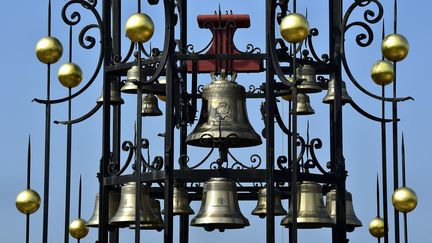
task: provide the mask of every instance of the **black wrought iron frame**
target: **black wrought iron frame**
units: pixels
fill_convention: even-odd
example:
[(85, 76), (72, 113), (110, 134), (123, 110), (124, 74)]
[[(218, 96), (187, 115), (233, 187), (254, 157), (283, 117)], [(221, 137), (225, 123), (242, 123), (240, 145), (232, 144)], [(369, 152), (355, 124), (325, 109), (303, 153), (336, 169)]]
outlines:
[[(341, 0), (329, 0), (329, 52), (320, 56), (314, 49), (313, 40), (319, 33), (317, 29), (312, 29), (302, 49), (296, 45), (286, 46), (283, 40), (276, 38), (275, 32), (278, 22), (289, 12), (296, 12), (296, 1), (292, 1), (293, 7), (289, 10), (289, 0), (266, 0), (266, 30), (265, 34), (266, 47), (264, 52), (250, 44), (245, 52), (231, 55), (203, 54), (209, 45), (197, 52), (187, 39), (187, 0), (147, 0), (151, 5), (163, 4), (165, 13), (165, 35), (163, 49), (154, 48), (148, 52), (143, 45), (131, 44), (128, 52), (123, 58), (121, 51), (121, 0), (103, 0), (101, 15), (96, 9), (98, 2), (94, 0), (70, 0), (64, 6), (62, 12), (63, 21), (72, 28), (81, 21), (81, 14), (77, 11), (68, 14), (69, 5), (80, 5), (95, 17), (96, 23), (85, 26), (79, 33), (78, 40), (83, 49), (93, 49), (97, 44), (96, 38), (87, 33), (92, 29), (98, 29), (100, 37), (100, 55), (93, 75), (80, 90), (61, 99), (52, 99), (50, 93), (50, 64), (48, 70), (47, 100), (35, 99), (37, 103), (46, 105), (44, 212), (43, 243), (47, 242), (48, 229), (51, 105), (69, 101), (69, 116), (67, 121), (55, 122), (68, 125), (68, 149), (71, 145), (72, 124), (84, 121), (102, 108), (102, 155), (98, 174), (100, 197), (100, 222), (98, 242), (119, 242), (119, 230), (108, 225), (108, 193), (121, 185), (134, 180), (138, 185), (144, 182), (152, 183), (159, 186), (151, 187), (152, 197), (164, 199), (165, 216), (164, 243), (173, 243), (173, 183), (181, 183), (190, 194), (192, 200), (201, 200), (202, 184), (211, 177), (222, 176), (230, 178), (241, 185), (238, 189), (240, 200), (256, 200), (258, 188), (265, 183), (267, 188), (266, 243), (275, 243), (274, 190), (276, 186), (282, 191), (282, 198), (290, 198), (294, 215), (288, 242), (297, 242), (297, 199), (297, 182), (309, 180), (333, 186), (337, 189), (337, 221), (333, 228), (332, 243), (347, 243), (347, 233), (345, 225), (345, 187), (346, 173), (343, 152), (343, 132), (341, 86), (343, 70), (357, 88), (368, 96), (382, 102), (382, 113), (380, 117), (371, 115), (353, 101), (349, 104), (361, 114), (370, 119), (381, 123), (382, 130), (384, 225), (388, 229), (386, 157), (386, 123), (392, 122), (393, 130), (394, 187), (398, 188), (398, 130), (397, 103), (410, 99), (409, 97), (400, 98), (396, 96), (396, 79), (393, 88), (393, 97), (385, 97), (384, 88), (381, 95), (373, 94), (359, 84), (350, 70), (345, 53), (345, 33), (355, 25), (365, 31), (356, 36), (356, 43), (361, 47), (368, 47), (374, 39), (370, 25), (379, 23), (383, 16), (383, 8), (379, 0), (354, 0), (344, 14)], [(252, 167), (241, 163), (225, 146), (219, 147), (220, 158), (207, 169), (200, 168), (216, 147), (210, 148), (208, 155), (194, 165), (190, 165), (186, 141), (188, 125), (193, 123), (196, 115), (197, 100), (202, 99), (197, 81), (196, 61), (209, 60), (245, 60), (254, 59), (266, 64), (260, 72), (266, 72), (266, 79), (261, 88), (250, 87), (246, 97), (263, 99), (262, 113), (265, 123), (265, 168), (260, 167), (262, 159), (259, 155), (251, 155)], [(321, 74), (335, 79), (335, 98), (329, 109), (330, 131), (330, 161), (325, 170), (315, 155), (314, 150), (323, 147), (320, 139), (305, 140), (298, 132), (297, 115), (297, 88), (296, 69), (297, 64), (310, 64)], [(110, 97), (111, 85), (121, 86), (121, 78), (131, 66), (136, 64), (140, 67), (139, 81), (134, 82), (138, 86), (137, 105), (136, 136), (133, 141), (120, 142), (121, 106), (103, 98), (103, 104), (97, 104), (88, 114), (73, 120), (70, 115), (71, 101), (89, 88), (102, 70), (103, 77), (103, 97)], [(150, 155), (143, 157), (142, 150), (149, 148), (149, 141), (142, 137), (142, 119), (141, 114), (142, 90), (166, 95), (164, 156), (157, 156), (150, 163)], [(275, 149), (275, 122), (289, 138), (288, 145), (289, 151), (288, 156), (282, 155), (276, 158)], [(292, 94), (290, 124), (284, 124), (277, 105), (277, 98), (285, 94)], [(179, 238), (181, 243), (189, 242), (189, 216), (181, 216)], [(351, 13), (358, 8), (365, 8), (363, 20), (350, 22)], [(393, 105), (392, 119), (385, 119), (385, 102), (389, 102)], [(399, 214), (395, 212), (395, 242), (399, 243)], [(179, 169), (175, 169), (174, 148), (180, 150)], [(121, 166), (120, 152), (129, 152), (127, 161)], [(157, 80), (162, 74), (166, 76), (166, 85), (158, 84)], [(68, 221), (69, 196), (66, 198), (66, 228)], [(187, 72), (187, 61), (194, 63), (191, 74)], [(136, 227), (135, 242), (140, 242), (140, 229)], [(180, 28), (179, 39), (175, 40), (175, 28), (178, 24)], [(131, 164), (134, 171), (133, 175), (124, 173)], [(305, 150), (311, 153), (311, 158), (303, 161)], [(51, 0), (49, 2), (49, 36), (51, 19)], [(285, 75), (293, 76), (295, 83), (290, 82)], [(180, 134), (178, 142), (173, 139), (176, 132)], [(139, 223), (139, 208), (137, 207), (137, 226)], [(383, 241), (388, 242), (388, 230)], [(65, 243), (70, 238), (65, 232)], [(235, 162), (228, 166), (229, 158)], [(70, 165), (70, 151), (67, 156)], [(141, 201), (138, 192), (136, 200)], [(138, 10), (142, 2), (138, 0)], [(315, 168), (319, 173), (311, 172)], [(280, 65), (287, 62), (287, 66)], [(192, 91), (188, 92), (189, 85)]]

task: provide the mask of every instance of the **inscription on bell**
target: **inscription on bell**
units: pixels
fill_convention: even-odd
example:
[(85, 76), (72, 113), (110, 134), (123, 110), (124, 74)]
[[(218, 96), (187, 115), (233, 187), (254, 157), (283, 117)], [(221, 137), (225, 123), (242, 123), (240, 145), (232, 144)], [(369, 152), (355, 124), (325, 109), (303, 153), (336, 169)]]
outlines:
[(225, 102), (219, 102), (219, 105), (215, 108), (216, 112), (215, 117), (216, 121), (222, 121), (226, 119), (227, 118), (231, 118), (232, 116), (232, 110), (229, 104)]

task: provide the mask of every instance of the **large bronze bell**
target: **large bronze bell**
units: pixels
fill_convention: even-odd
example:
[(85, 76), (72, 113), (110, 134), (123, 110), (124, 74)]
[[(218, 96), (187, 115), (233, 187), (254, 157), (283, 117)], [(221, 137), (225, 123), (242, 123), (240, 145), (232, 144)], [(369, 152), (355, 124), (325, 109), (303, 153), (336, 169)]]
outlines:
[(136, 84), (133, 83), (139, 79), (139, 66), (135, 65), (134, 64), (127, 72), (127, 77), (126, 81), (122, 87), (121, 88), (121, 92), (126, 93), (132, 94), (136, 94), (138, 89)]
[(221, 142), (230, 147), (246, 147), (258, 145), (262, 143), (260, 136), (255, 132), (248, 119), (246, 108), (245, 88), (235, 82), (235, 74), (230, 82), (228, 81), (224, 72), (222, 72), (220, 80), (216, 80), (215, 76), (210, 84), (204, 87), (202, 95), (202, 107), (200, 117), (197, 126), (187, 138), (187, 143), (191, 145), (202, 147), (213, 147), (216, 140), (221, 137)]
[[(189, 203), (189, 199), (188, 192), (183, 188), (176, 186), (173, 190), (173, 215), (191, 215), (195, 213), (193, 209), (190, 207)], [(164, 214), (164, 210), (163, 209), (162, 214)]]
[[(330, 104), (334, 102), (335, 96), (335, 81), (333, 78), (328, 84), (328, 91), (326, 95), (323, 99), (323, 103), (328, 104)], [(352, 99), (349, 95), (346, 88), (346, 84), (343, 80), (341, 83), (342, 93), (341, 100), (343, 105), (352, 101)]]
[[(362, 222), (358, 219), (355, 213), (352, 200), (352, 195), (351, 193), (347, 191), (346, 194), (346, 223), (347, 231), (350, 232), (354, 231), (354, 228), (362, 226)], [(326, 205), (327, 211), (334, 220), (335, 222), (336, 220), (336, 189), (333, 189), (326, 194)]]
[[(324, 205), (322, 193), (322, 189), (321, 185), (315, 182), (309, 181), (305, 181), (298, 184), (297, 207), (297, 228), (313, 228), (330, 227), (334, 225), (334, 221), (329, 215)], [(293, 214), (291, 206), (287, 216), (281, 221), (281, 225), (286, 227), (290, 227), (292, 223)]]
[[(111, 192), (109, 193), (108, 214), (108, 219), (111, 219), (116, 212), (117, 209), (120, 201), (120, 194), (117, 192)], [(96, 194), (96, 195), (94, 211), (90, 219), (86, 222), (87, 227), (99, 227), (99, 206), (100, 200), (99, 193)]]
[[(140, 225), (140, 229), (147, 230), (153, 230), (162, 231), (164, 227), (164, 223), (161, 214), (161, 210), (160, 201), (155, 199), (151, 199), (151, 204), (153, 211), (157, 214), (158, 218), (158, 222), (155, 223), (143, 224)], [(135, 229), (135, 224), (131, 224), (128, 228)]]
[[(252, 211), (252, 215), (256, 215), (260, 217), (261, 218), (265, 218), (266, 216), (267, 205), (266, 196), (267, 192), (266, 194), (267, 188), (263, 188), (259, 190), (258, 195), (258, 200), (256, 208)], [(275, 216), (286, 215), (287, 213), (285, 209), (283, 207), (281, 201), (281, 193), (279, 189), (275, 188), (274, 191), (274, 214)]]
[(155, 95), (151, 94), (147, 94), (143, 97), (142, 102), (142, 116), (160, 116), (162, 115), (162, 111), (159, 109), (158, 104), (158, 100)]
[(310, 65), (304, 65), (297, 68), (297, 78), (303, 81), (297, 85), (297, 88), (299, 92), (304, 93), (317, 93), (322, 91), (322, 88), (316, 80), (316, 73), (314, 68)]
[[(127, 227), (135, 223), (135, 217), (136, 197), (136, 182), (130, 182), (122, 187), (121, 192), (120, 204), (115, 215), (110, 219), (110, 224), (121, 227)], [(159, 218), (153, 210), (151, 206), (151, 199), (148, 191), (141, 184), (141, 193), (140, 214), (140, 220), (141, 224), (155, 224), (159, 222)]]
[[(110, 101), (111, 105), (113, 105), (124, 104), (124, 100), (122, 99), (119, 91), (118, 82), (111, 82), (110, 89)], [(100, 96), (97, 100), (96, 103), (98, 104), (102, 104), (103, 102), (103, 89)]]
[(311, 107), (310, 103), (310, 99), (307, 95), (302, 93), (298, 93), (297, 98), (297, 115), (311, 115), (315, 113), (314, 109)]
[(208, 181), (204, 183), (201, 207), (199, 213), (191, 220), (191, 226), (204, 227), (205, 230), (210, 231), (217, 229), (222, 232), (226, 229), (232, 229), (243, 228), (250, 225), (249, 222), (242, 214), (239, 207), (235, 183), (225, 178), (212, 178)]

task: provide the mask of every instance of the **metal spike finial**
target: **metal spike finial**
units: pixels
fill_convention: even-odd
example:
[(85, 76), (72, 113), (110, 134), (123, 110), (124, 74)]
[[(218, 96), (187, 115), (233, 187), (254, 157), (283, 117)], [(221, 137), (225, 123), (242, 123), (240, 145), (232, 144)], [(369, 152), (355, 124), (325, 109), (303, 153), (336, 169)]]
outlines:
[(403, 187), (407, 186), (406, 185), (406, 169), (405, 150), (404, 135), (402, 132), (402, 143), (401, 147), (402, 157), (402, 179)]

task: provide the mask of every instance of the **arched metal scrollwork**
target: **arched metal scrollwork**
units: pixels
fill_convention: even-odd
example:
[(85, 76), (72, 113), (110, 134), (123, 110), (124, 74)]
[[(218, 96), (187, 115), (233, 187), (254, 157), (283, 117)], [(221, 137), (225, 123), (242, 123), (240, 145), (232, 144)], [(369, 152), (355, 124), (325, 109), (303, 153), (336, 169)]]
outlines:
[[(382, 18), (384, 13), (384, 9), (381, 3), (377, 0), (356, 0), (351, 5), (346, 12), (342, 24), (342, 39), (345, 40), (345, 37), (347, 31), (353, 27), (360, 27), (364, 32), (357, 34), (356, 39), (356, 43), (361, 47), (366, 47), (370, 45), (373, 41), (374, 36), (370, 24), (375, 24), (379, 22)], [(347, 75), (354, 85), (361, 91), (365, 94), (375, 99), (383, 101), (392, 102), (400, 102), (412, 99), (411, 97), (395, 98), (382, 97), (374, 94), (369, 91), (359, 84), (352, 73), (347, 61), (345, 47), (345, 41), (344, 41), (342, 45), (341, 56), (342, 63), (345, 71)], [(366, 9), (363, 14), (363, 18), (365, 22), (357, 21), (350, 23), (348, 23), (351, 15), (356, 8), (361, 7), (367, 7), (371, 5), (371, 3), (374, 3), (378, 9), (377, 12), (370, 9)]]

